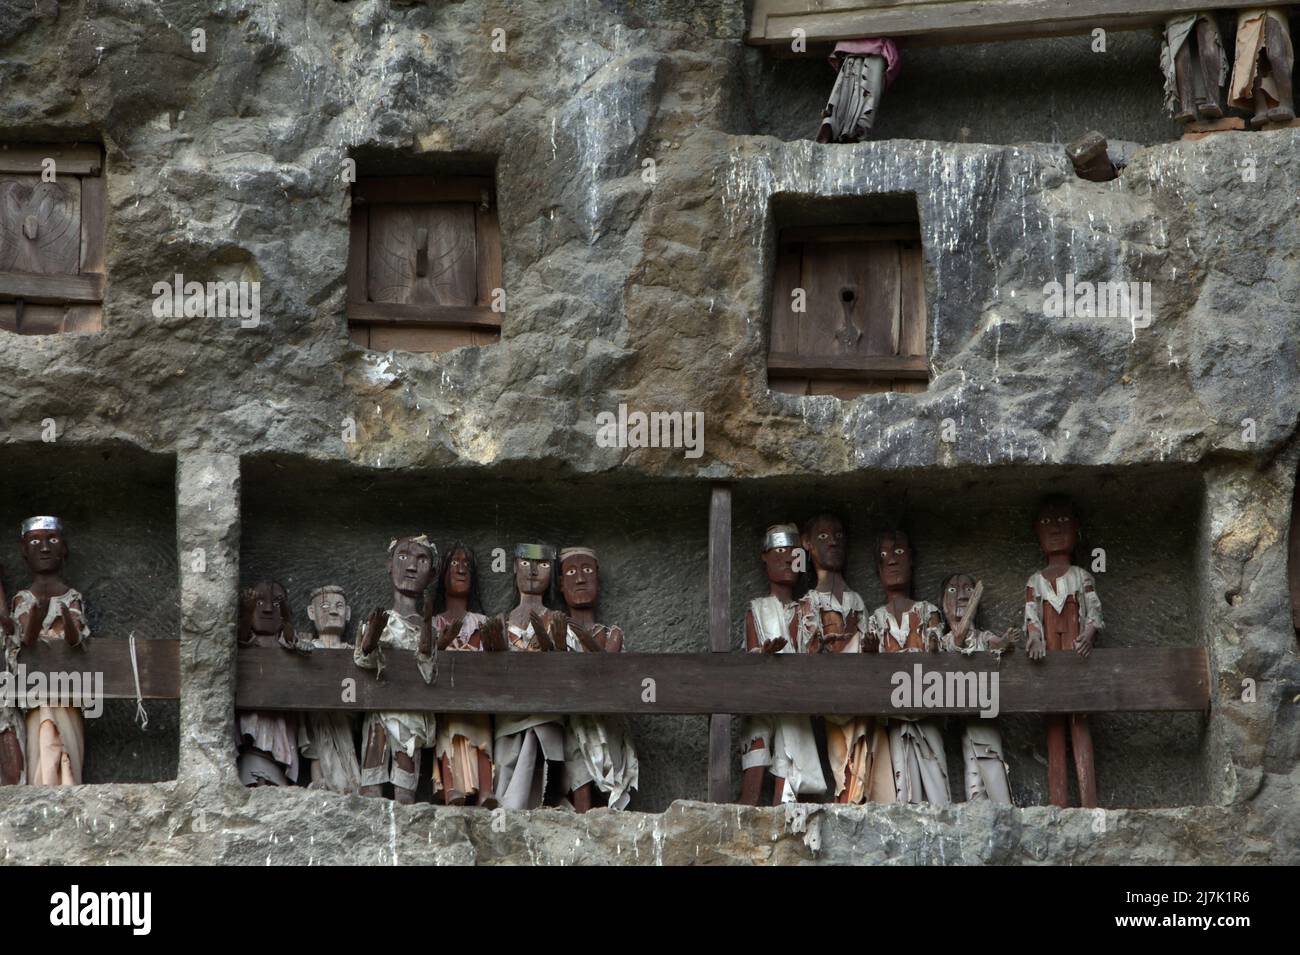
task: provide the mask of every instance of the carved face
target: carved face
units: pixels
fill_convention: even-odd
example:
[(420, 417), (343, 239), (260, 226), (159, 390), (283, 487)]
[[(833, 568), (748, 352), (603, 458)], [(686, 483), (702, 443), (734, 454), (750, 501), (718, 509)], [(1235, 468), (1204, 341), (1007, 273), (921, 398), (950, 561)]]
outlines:
[(807, 533), (801, 536), (803, 547), (807, 550), (814, 565), (818, 570), (841, 571), (845, 563), (847, 543), (842, 523), (834, 517), (825, 516), (817, 519)]
[(586, 608), (596, 606), (599, 594), (599, 573), (596, 559), (588, 555), (579, 554), (566, 558), (561, 565), (561, 591), (568, 606), (572, 608)]
[(68, 554), (68, 547), (61, 531), (53, 530), (32, 530), (22, 537), (22, 553), (29, 570), (34, 574), (53, 574), (60, 572)]
[(520, 593), (529, 595), (544, 596), (550, 587), (553, 570), (551, 561), (546, 559), (532, 559), (515, 557), (515, 582)]
[(316, 595), (308, 607), (308, 616), (320, 635), (342, 635), (350, 618), (350, 609), (343, 594), (338, 592), (329, 591)]
[(390, 578), (394, 588), (404, 594), (417, 596), (425, 591), (433, 576), (432, 555), (427, 547), (408, 539), (402, 539), (396, 545), (389, 559)]
[(795, 558), (799, 548), (788, 546), (777, 546), (764, 551), (762, 557), (769, 582), (779, 584), (792, 584), (796, 578), (794, 567)]
[(449, 557), (443, 584), (446, 594), (458, 597), (468, 597), (472, 588), (471, 563), (468, 554), (462, 549), (457, 549)]
[(959, 574), (949, 580), (942, 596), (944, 616), (950, 627), (955, 627), (965, 616), (976, 587), (975, 579), (969, 575)]
[(882, 537), (880, 552), (877, 556), (881, 583), (888, 590), (906, 589), (910, 587), (912, 576), (912, 553), (909, 542), (902, 535), (896, 536), (886, 534)]
[(1068, 504), (1061, 502), (1053, 502), (1042, 506), (1035, 524), (1035, 528), (1040, 547), (1045, 556), (1071, 555), (1077, 543), (1080, 525)]
[(253, 593), (252, 630), (259, 634), (271, 634), (278, 631), (281, 623), (281, 602), (287, 602), (287, 595), (283, 588), (273, 582), (263, 581), (254, 586)]

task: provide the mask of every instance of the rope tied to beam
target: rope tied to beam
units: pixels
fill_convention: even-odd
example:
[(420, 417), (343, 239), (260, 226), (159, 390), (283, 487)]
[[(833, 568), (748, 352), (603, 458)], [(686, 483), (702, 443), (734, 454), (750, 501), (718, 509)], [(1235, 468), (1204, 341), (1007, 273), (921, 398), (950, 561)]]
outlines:
[(143, 698), (136, 645), (136, 638), (133, 630), (128, 636), (130, 658), (136, 691), (137, 702), (135, 718), (139, 723), (142, 731), (147, 730), (148, 720), (147, 712), (143, 704)]

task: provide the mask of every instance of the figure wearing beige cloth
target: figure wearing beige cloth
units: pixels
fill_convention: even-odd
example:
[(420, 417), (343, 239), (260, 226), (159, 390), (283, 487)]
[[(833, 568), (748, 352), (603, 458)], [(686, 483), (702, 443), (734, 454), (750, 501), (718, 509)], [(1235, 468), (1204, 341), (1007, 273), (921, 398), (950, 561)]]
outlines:
[[(639, 782), (639, 762), (624, 720), (620, 717), (573, 714), (565, 719), (565, 787), (576, 810), (580, 813), (592, 808), (598, 791), (601, 799), (611, 809), (624, 810)], [(560, 552), (560, 588), (569, 611), (566, 638), (567, 650), (575, 652), (621, 652), (625, 641), (621, 628), (596, 622), (595, 614), (600, 592), (599, 564), (594, 551), (584, 547), (568, 547)]]
[[(877, 571), (888, 601), (872, 613), (867, 632), (880, 646), (880, 651), (894, 653), (941, 652), (943, 628), (938, 607), (909, 595), (912, 585), (912, 550), (907, 537), (902, 531), (890, 531), (879, 536), (875, 556)], [(951, 800), (941, 722), (934, 719), (892, 715), (888, 718), (888, 733), (896, 800), (905, 803), (930, 802), (946, 806)]]
[[(751, 716), (744, 731), (747, 744), (742, 760), (741, 804), (758, 805), (765, 773), (771, 773), (775, 780), (773, 804), (796, 801), (801, 797), (824, 795), (827, 788), (811, 719), (804, 715)], [(766, 530), (760, 553), (768, 580), (769, 594), (750, 601), (745, 620), (745, 639), (747, 651), (753, 653), (799, 653), (798, 603), (793, 598), (797, 573), (794, 569), (797, 555), (802, 554), (798, 528), (792, 524), (775, 524)]]
[[(61, 579), (62, 568), (70, 552), (61, 521), (57, 517), (43, 516), (26, 519), (21, 528), (21, 551), (33, 578), (28, 588), (15, 594), (10, 622), (14, 633), (6, 633), (8, 667), (15, 668), (20, 647), (33, 645), (37, 640), (52, 642), (62, 640), (72, 647), (85, 647), (91, 631), (86, 623), (82, 595)], [(26, 710), (25, 717), (24, 776), (28, 785), (74, 785), (82, 783), (85, 740), (84, 720), (81, 710), (75, 706), (39, 704)]]
[(1229, 104), (1238, 108), (1255, 111), (1248, 123), (1253, 129), (1271, 123), (1288, 123), (1295, 119), (1292, 80), (1294, 53), (1291, 39), (1287, 8), (1282, 6), (1243, 10), (1238, 14), (1234, 64), (1229, 89)]
[[(841, 520), (824, 513), (808, 521), (801, 534), (801, 544), (815, 570), (815, 586), (799, 601), (798, 646), (800, 652), (820, 653), (825, 652), (845, 653), (876, 652), (878, 646), (866, 631), (866, 610), (861, 595), (847, 588), (843, 575), (848, 545)], [(895, 797), (888, 742), (882, 722), (873, 717), (827, 714), (825, 720), (828, 759), (835, 781), (834, 801), (841, 803), (893, 802)]]
[[(495, 791), (503, 807), (514, 809), (539, 808), (545, 800), (552, 764), (562, 771), (564, 760), (564, 718), (558, 715), (530, 714), (524, 716), (498, 715), (495, 722), (494, 750), (497, 772)], [(542, 544), (518, 544), (514, 556), (514, 580), (517, 602), (507, 618), (506, 648), (511, 652), (563, 651), (567, 649), (567, 624), (562, 613), (546, 609), (546, 597), (553, 594), (555, 548)]]
[[(439, 717), (434, 751), (440, 765), (444, 802), (449, 805), (475, 804), (490, 809), (499, 805), (494, 793), (493, 734), (491, 715), (486, 714), (444, 714)], [(501, 620), (482, 614), (478, 588), (477, 564), (473, 550), (461, 541), (450, 546), (439, 569), (434, 602), (434, 627), (438, 635), (438, 650), (452, 652), (478, 652), (486, 650), (484, 628), (490, 628), (494, 638), (500, 640)]]
[[(26, 729), (23, 714), (12, 701), (0, 699), (0, 785), (20, 785), (26, 782), (24, 752)], [(0, 673), (11, 673), (10, 652), (11, 639), (17, 645), (16, 629), (9, 611), (9, 601), (3, 585), (3, 567), (0, 565)]]
[[(286, 786), (297, 782), (299, 771), (298, 717), (293, 712), (237, 710), (235, 729), (238, 773), (244, 786)], [(292, 651), (298, 649), (298, 640), (294, 631), (285, 588), (277, 582), (263, 581), (241, 593), (238, 639), (240, 646), (279, 647)]]
[[(347, 794), (359, 794), (361, 785), (361, 771), (354, 734), (355, 715), (347, 712), (329, 710), (301, 713), (298, 736), (299, 749), (303, 758), (311, 763), (311, 788)], [(309, 597), (308, 616), (315, 630), (315, 636), (309, 640), (314, 649), (354, 649), (345, 640), (345, 632), (352, 615), (342, 587), (328, 585), (313, 592)]]
[[(433, 669), (432, 601), (426, 594), (435, 574), (436, 550), (424, 535), (396, 540), (390, 544), (387, 569), (393, 589), (393, 608), (374, 610), (354, 651), (354, 661), (358, 667), (374, 670), (378, 679), (386, 666), (385, 650), (414, 651), (418, 669), (427, 684), (432, 681)], [(408, 711), (371, 712), (365, 726), (362, 765), (362, 796), (382, 796), (385, 783), (392, 783), (394, 800), (400, 803), (414, 803), (423, 749), (433, 747), (436, 735), (436, 717), (432, 712)], [(436, 762), (433, 771), (434, 792), (440, 789), (440, 776)]]
[(1164, 84), (1166, 107), (1178, 122), (1188, 124), (1198, 119), (1209, 121), (1223, 117), (1221, 101), (1222, 89), (1228, 77), (1228, 62), (1215, 16), (1210, 10), (1171, 17), (1165, 24), (1160, 61), (1165, 80)]

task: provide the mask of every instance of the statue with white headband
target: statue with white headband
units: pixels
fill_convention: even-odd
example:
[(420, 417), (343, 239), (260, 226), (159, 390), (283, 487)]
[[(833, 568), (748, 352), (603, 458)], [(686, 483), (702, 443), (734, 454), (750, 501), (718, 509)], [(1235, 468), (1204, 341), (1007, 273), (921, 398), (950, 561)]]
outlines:
[[(16, 666), (18, 651), (39, 641), (50, 642), (64, 641), (71, 647), (84, 647), (90, 635), (82, 595), (62, 579), (62, 569), (70, 553), (62, 523), (57, 517), (40, 516), (27, 519), (21, 526), (21, 547), (24, 560), (32, 574), (32, 583), (13, 597), (12, 614), (0, 618), (5, 640), (8, 666)], [(33, 785), (74, 785), (82, 783), (85, 737), (83, 714), (78, 707), (50, 701), (30, 707), (25, 714), (25, 766), (20, 766), (19, 779)], [(0, 716), (0, 751), (9, 767), (4, 775), (13, 776), (13, 740), (5, 741), (15, 729), (13, 714), (7, 718)]]
[[(638, 760), (624, 721), (619, 718), (571, 714), (566, 720), (565, 741), (566, 788), (577, 812), (584, 812), (592, 807), (595, 791), (599, 791), (609, 808), (618, 810), (626, 807), (639, 779)], [(560, 588), (568, 610), (567, 649), (576, 652), (621, 652), (625, 640), (621, 628), (596, 622), (596, 611), (600, 590), (599, 564), (595, 552), (587, 547), (568, 547), (559, 552)]]
[[(354, 714), (345, 711), (327, 710), (301, 714), (298, 735), (298, 743), (302, 756), (311, 763), (311, 787), (346, 794), (359, 794), (361, 783), (361, 770), (353, 734)], [(308, 616), (316, 635), (305, 640), (315, 649), (353, 649), (346, 641), (346, 628), (351, 619), (351, 611), (342, 588), (336, 585), (327, 585), (314, 590), (309, 597)]]
[[(426, 592), (433, 581), (437, 557), (434, 545), (423, 535), (395, 540), (389, 546), (388, 572), (393, 589), (393, 609), (375, 609), (354, 649), (354, 661), (359, 667), (374, 670), (378, 678), (385, 668), (385, 649), (415, 651), (417, 666), (426, 683), (432, 683), (433, 668), (432, 601)], [(414, 803), (423, 749), (434, 747), (437, 721), (433, 712), (371, 712), (367, 718), (362, 765), (362, 796), (382, 796), (384, 784), (392, 783), (395, 802)], [(435, 792), (441, 788), (436, 761), (433, 770)]]
[[(797, 801), (799, 797), (825, 794), (827, 788), (811, 719), (803, 715), (761, 716), (750, 717), (743, 735), (747, 741), (742, 760), (741, 804), (758, 805), (765, 775), (769, 773), (775, 778), (773, 804)], [(799, 653), (799, 606), (793, 594), (797, 577), (796, 562), (802, 553), (799, 530), (795, 524), (770, 525), (765, 533), (761, 552), (769, 587), (768, 595), (751, 600), (745, 619), (745, 642), (749, 653)]]

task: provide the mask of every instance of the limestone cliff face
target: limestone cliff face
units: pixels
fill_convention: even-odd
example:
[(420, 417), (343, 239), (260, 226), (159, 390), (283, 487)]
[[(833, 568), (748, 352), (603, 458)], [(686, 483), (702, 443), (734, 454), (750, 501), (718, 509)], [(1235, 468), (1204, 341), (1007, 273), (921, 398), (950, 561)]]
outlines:
[[(121, 574), (154, 567), (158, 529), (177, 538), (144, 636), (183, 636), (184, 701), (162, 732), (180, 756), (174, 782), (100, 786), (52, 795), (0, 789), (0, 841), (7, 861), (358, 861), (629, 861), (1300, 862), (1300, 660), (1287, 606), (1286, 551), (1300, 409), (1299, 130), (1218, 136), (1196, 143), (1121, 144), (1130, 164), (1106, 185), (1075, 180), (1059, 144), (977, 145), (901, 138), (833, 148), (761, 134), (800, 126), (780, 105), (781, 68), (743, 46), (744, 4), (687, 2), (225, 2), (0, 2), (0, 141), (102, 141), (109, 206), (104, 332), (93, 336), (5, 337), (0, 360), (7, 521), (41, 498), (36, 474), (69, 472), (57, 501), (100, 536), (113, 531), (102, 495), (122, 506)], [(646, 816), (487, 815), (236, 786), (229, 740), (235, 591), (254, 576), (282, 575), (296, 599), (338, 575), (364, 607), (382, 594), (382, 545), (403, 526), (488, 549), (536, 534), (593, 538), (609, 557), (607, 608), (639, 650), (705, 650), (707, 498), (709, 480), (736, 481), (735, 610), (762, 584), (752, 550), (764, 522), (802, 519), (824, 502), (847, 513), (856, 542), (853, 581), (873, 601), (868, 535), (895, 520), (915, 526), (921, 590), (963, 563), (990, 576), (985, 613), (1014, 624), (1017, 590), (1038, 559), (1026, 526), (1034, 498), (1048, 487), (1075, 493), (1110, 564), (1100, 583), (1113, 646), (1203, 642), (1211, 651), (1214, 703), (1209, 717), (1117, 719), (1098, 728), (1103, 804), (1128, 808), (1103, 817), (1044, 809), (823, 809), (806, 818), (672, 800), (704, 797), (703, 721), (659, 718), (639, 722)], [(764, 374), (777, 207), (880, 194), (914, 195), (924, 248), (931, 380), (924, 393), (800, 398), (769, 391)], [(363, 352), (349, 343), (344, 315), (349, 159), (412, 169), (495, 168), (502, 233), (506, 314), (499, 344), (436, 355)], [(154, 317), (152, 287), (174, 277), (260, 282), (260, 321)], [(629, 408), (704, 413), (704, 454), (600, 446), (597, 414)], [(1047, 316), (1044, 287), (1065, 280), (1150, 283), (1150, 322)], [(1009, 727), (1018, 800), (1042, 801), (1042, 743), (1030, 721)], [(125, 635), (142, 594), (104, 583), (99, 600), (110, 631)], [(176, 493), (128, 500), (139, 474), (171, 473)], [(174, 757), (161, 756), (151, 778), (102, 769), (99, 781), (171, 777)], [(1158, 108), (1158, 77), (1152, 64), (1137, 102)], [(79, 556), (84, 575), (109, 558), (102, 542)], [(1029, 116), (1024, 126), (1045, 140), (1061, 120)], [(509, 581), (492, 577), (485, 589), (499, 608)], [(106, 451), (143, 464), (96, 467)], [(45, 419), (58, 423), (53, 446), (39, 440)], [(175, 555), (205, 549), (204, 570)]]

